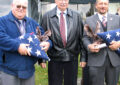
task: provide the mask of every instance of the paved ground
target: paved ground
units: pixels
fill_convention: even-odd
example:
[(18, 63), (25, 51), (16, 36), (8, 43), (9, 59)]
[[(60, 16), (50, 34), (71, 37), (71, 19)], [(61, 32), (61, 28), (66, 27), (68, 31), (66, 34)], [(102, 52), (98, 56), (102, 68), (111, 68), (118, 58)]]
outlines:
[(81, 85), (81, 84), (80, 81), (81, 83), (81, 79), (80, 77), (77, 81), (77, 85)]

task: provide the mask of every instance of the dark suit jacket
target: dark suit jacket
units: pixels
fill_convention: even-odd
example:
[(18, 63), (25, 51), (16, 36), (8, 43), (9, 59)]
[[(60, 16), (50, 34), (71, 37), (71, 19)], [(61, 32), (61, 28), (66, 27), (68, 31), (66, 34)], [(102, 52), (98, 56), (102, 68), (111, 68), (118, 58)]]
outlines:
[[(107, 53), (108, 54), (112, 65), (115, 66), (116, 66), (120, 65), (120, 56), (119, 56), (113, 51), (112, 51), (107, 47), (102, 49), (97, 53), (94, 53), (88, 52), (88, 65), (91, 66), (102, 66), (104, 64), (106, 57)], [(108, 13), (107, 24), (107, 31), (110, 30), (112, 30), (120, 28), (120, 17), (115, 15), (109, 14)], [(85, 24), (88, 24), (89, 25), (91, 29), (95, 31), (97, 21), (101, 22), (99, 19), (97, 14), (92, 16), (87, 18)], [(88, 48), (88, 45), (92, 43), (93, 42), (92, 39), (87, 36), (85, 32), (84, 33), (83, 42), (85, 47), (86, 47), (89, 52)], [(102, 24), (100, 27), (101, 32), (105, 32), (103, 30)]]
[[(43, 17), (41, 23), (41, 25), (45, 30), (50, 29), (52, 33), (51, 37), (49, 38), (51, 39), (53, 43), (53, 47), (48, 51), (48, 56), (52, 59), (50, 60), (59, 61), (71, 61), (76, 60), (78, 59), (78, 55), (80, 51), (83, 48), (80, 46), (84, 46), (81, 44), (81, 40), (83, 33), (83, 27), (82, 20), (79, 13), (72, 11), (74, 10), (68, 9), (67, 8), (67, 13), (66, 17), (67, 23), (67, 43), (65, 48), (64, 48), (60, 34), (59, 25), (59, 20), (57, 16), (57, 12), (56, 11), (57, 7), (54, 8), (54, 9), (46, 13)], [(86, 59), (81, 59), (84, 60)]]

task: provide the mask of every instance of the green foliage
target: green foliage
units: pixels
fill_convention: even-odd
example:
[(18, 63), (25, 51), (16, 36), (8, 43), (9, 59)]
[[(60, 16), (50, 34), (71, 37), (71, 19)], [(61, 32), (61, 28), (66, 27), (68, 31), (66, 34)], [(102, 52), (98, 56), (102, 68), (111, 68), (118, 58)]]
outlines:
[(35, 67), (36, 71), (35, 72), (35, 85), (48, 85), (48, 74), (47, 73), (48, 69), (46, 68), (44, 69), (40, 67), (40, 66), (36, 64)]

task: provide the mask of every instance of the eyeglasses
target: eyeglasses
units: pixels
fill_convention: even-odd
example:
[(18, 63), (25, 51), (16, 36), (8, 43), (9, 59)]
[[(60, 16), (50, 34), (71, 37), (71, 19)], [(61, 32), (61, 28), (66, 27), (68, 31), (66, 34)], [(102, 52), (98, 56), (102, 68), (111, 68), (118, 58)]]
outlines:
[(28, 7), (20, 5), (19, 5), (15, 6), (19, 9), (22, 8), (22, 9), (26, 9)]

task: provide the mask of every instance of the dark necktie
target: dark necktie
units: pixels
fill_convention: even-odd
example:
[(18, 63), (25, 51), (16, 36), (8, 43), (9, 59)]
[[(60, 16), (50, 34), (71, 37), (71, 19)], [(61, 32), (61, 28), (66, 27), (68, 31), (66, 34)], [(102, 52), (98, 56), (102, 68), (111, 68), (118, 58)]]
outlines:
[(60, 19), (60, 32), (62, 40), (64, 47), (66, 46), (66, 41), (65, 28), (65, 21), (63, 15), (65, 13), (61, 12)]
[(21, 35), (24, 35), (25, 33), (25, 29), (24, 22), (21, 20), (19, 20), (20, 23), (19, 28)]
[(106, 17), (104, 15), (102, 18), (102, 23), (105, 28), (106, 26)]

